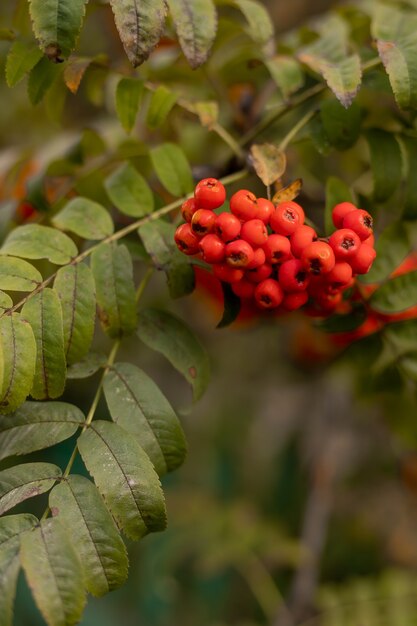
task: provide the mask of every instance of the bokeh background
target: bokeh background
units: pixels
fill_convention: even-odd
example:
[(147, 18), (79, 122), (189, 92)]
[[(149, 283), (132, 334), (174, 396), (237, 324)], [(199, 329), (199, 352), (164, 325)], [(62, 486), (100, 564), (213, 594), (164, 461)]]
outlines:
[[(126, 357), (136, 362), (154, 377), (180, 414), (189, 445), (188, 459), (181, 469), (163, 480), (168, 508), (168, 530), (130, 546), (130, 576), (126, 586), (100, 600), (90, 599), (81, 624), (87, 626), (251, 626), (262, 624), (289, 626), (285, 605), (292, 606), (298, 623), (311, 626), (410, 626), (417, 622), (417, 480), (416, 429), (412, 424), (416, 409), (413, 391), (404, 393), (403, 382), (391, 370), (383, 379), (374, 377), (368, 369), (373, 357), (373, 338), (340, 354), (326, 335), (302, 317), (239, 324), (229, 329), (216, 330), (221, 311), (204, 291), (169, 304), (164, 276), (155, 274), (142, 303), (165, 306), (191, 323), (210, 353), (213, 380), (204, 398), (190, 409), (191, 393), (181, 377), (159, 356), (137, 343), (124, 348)], [(0, 227), (4, 229), (23, 193), (28, 175), (77, 142), (80, 131), (95, 128), (114, 139), (115, 129), (114, 113), (99, 94), (100, 72), (98, 68), (88, 96), (68, 96), (63, 125), (59, 126), (54, 115), (61, 102), (53, 97), (36, 109), (28, 104), (24, 84), (10, 91), (0, 80), (0, 173), (8, 171), (19, 155), (15, 171), (1, 191)], [(124, 56), (111, 19), (98, 2), (92, 2), (79, 48), (86, 54), (104, 51), (124, 64)], [(268, 4), (278, 32), (289, 31), (338, 3), (327, 0), (271, 0)], [(306, 176), (305, 204), (312, 212), (321, 210), (322, 162), (306, 148), (304, 162), (290, 161), (291, 174)], [(19, 580), (15, 618), (15, 626), (39, 626), (43, 623), (22, 575)], [(64, 398), (87, 408), (98, 380), (94, 377), (76, 386), (69, 384)], [(0, 21), (6, 25), (23, 9), (23, 2), (0, 2)], [(54, 448), (49, 459), (64, 467), (73, 447), (72, 439)], [(199, 141), (184, 124), (181, 140), (191, 157)], [(329, 169), (353, 168), (347, 155), (336, 157)], [(195, 175), (213, 171), (197, 158)], [(46, 501), (39, 497), (33, 512), (42, 513)], [(0, 43), (1, 65), (7, 45)], [(98, 414), (106, 417), (106, 406), (101, 403)], [(254, 179), (246, 184), (261, 193)], [(254, 85), (243, 83), (250, 92)]]

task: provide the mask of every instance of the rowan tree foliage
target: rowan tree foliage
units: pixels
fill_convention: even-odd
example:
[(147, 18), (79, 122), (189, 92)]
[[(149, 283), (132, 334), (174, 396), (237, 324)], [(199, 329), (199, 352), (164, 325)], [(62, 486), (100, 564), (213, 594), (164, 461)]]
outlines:
[[(265, 186), (280, 198), (295, 197), (302, 187), (301, 198), (322, 235), (332, 233), (331, 210), (340, 201), (354, 201), (375, 216), (378, 255), (371, 271), (361, 278), (361, 298), (345, 314), (336, 314), (319, 323), (325, 333), (352, 333), (349, 341), (373, 333), (355, 344), (349, 358), (359, 358), (358, 370), (373, 368), (376, 379), (394, 371), (413, 386), (417, 376), (417, 326), (412, 308), (417, 305), (417, 269), (391, 276), (415, 245), (417, 210), (417, 134), (415, 124), (417, 101), (417, 2), (405, 2), (371, 0), (344, 5), (294, 31), (276, 37), (269, 13), (258, 0), (159, 0), (150, 2), (129, 0), (17, 0), (1, 10), (0, 51), (6, 84), (12, 89), (26, 82), (28, 97), (37, 113), (73, 131), (68, 146), (38, 162), (17, 149), (3, 175), (0, 263), (0, 459), (8, 459), (0, 473), (0, 514), (0, 559), (0, 624), (12, 625), (17, 574), (22, 567), (35, 600), (48, 626), (68, 626), (80, 621), (88, 593), (99, 597), (124, 584), (128, 575), (128, 555), (122, 536), (135, 540), (166, 527), (166, 511), (160, 477), (180, 467), (186, 455), (186, 440), (177, 414), (158, 386), (138, 365), (117, 359), (121, 344), (143, 343), (166, 358), (191, 384), (194, 402), (200, 399), (209, 381), (209, 357), (188, 323), (171, 312), (173, 307), (143, 308), (140, 299), (154, 271), (165, 272), (170, 300), (190, 294), (195, 286), (195, 267), (202, 262), (182, 256), (173, 243), (179, 208), (202, 176), (218, 176), (230, 194), (238, 185), (266, 194)], [(87, 378), (101, 372), (88, 414), (62, 399), (67, 381)], [(76, 435), (73, 452), (64, 468), (48, 462), (25, 462), (24, 455), (51, 447)], [(232, 295), (225, 289), (222, 327), (233, 321), (239, 312)], [(30, 498), (49, 492), (49, 504), (40, 520), (30, 513)], [(86, 108), (96, 113), (98, 124), (86, 129), (77, 112)], [(104, 395), (112, 421), (101, 420), (96, 407)], [(108, 337), (108, 355), (97, 351), (101, 333)], [(79, 454), (87, 474), (74, 474), (73, 465)], [(13, 514), (13, 508), (27, 499), (27, 513)]]

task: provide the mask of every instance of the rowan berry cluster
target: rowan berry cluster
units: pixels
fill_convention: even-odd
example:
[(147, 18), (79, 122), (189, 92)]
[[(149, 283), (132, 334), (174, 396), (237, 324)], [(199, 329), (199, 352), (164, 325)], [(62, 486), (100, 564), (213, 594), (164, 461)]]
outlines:
[(195, 189), (194, 197), (187, 200), (182, 206), (182, 214), (185, 222), (176, 229), (175, 240), (178, 247), (185, 255), (200, 255), (203, 260), (212, 266), (214, 275), (221, 281), (231, 284), (232, 291), (241, 299), (254, 301), (259, 308), (293, 311), (307, 305), (311, 311), (327, 315), (334, 311), (343, 298), (343, 293), (354, 284), (355, 275), (368, 272), (376, 255), (373, 245), (372, 217), (368, 212), (357, 208), (352, 203), (344, 202), (334, 207), (332, 216), (336, 231), (327, 239), (320, 239), (314, 229), (305, 223), (305, 215), (301, 205), (292, 201), (286, 201), (275, 206), (269, 199), (257, 198), (251, 191), (239, 190), (230, 199), (230, 212), (214, 213), (226, 201), (226, 191), (221, 182), (213, 178), (200, 180)]

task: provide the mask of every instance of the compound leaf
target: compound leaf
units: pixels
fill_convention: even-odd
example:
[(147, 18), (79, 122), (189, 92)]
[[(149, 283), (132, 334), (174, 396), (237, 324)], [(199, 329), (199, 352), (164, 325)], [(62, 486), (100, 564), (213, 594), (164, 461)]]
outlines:
[(121, 166), (108, 177), (105, 181), (105, 187), (108, 195), (115, 206), (124, 214), (134, 217), (140, 217), (152, 212), (154, 207), (154, 200), (152, 192), (143, 176), (137, 171), (133, 165), (128, 163)]
[(29, 292), (34, 290), (42, 281), (42, 277), (39, 271), (29, 263), (21, 259), (14, 257), (0, 256), (0, 289), (15, 291), (22, 291)]

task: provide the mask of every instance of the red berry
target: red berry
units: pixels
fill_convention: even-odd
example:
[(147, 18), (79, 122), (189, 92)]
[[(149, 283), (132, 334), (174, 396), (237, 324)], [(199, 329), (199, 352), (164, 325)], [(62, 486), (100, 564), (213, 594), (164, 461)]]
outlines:
[(360, 209), (358, 209), (349, 213), (344, 217), (343, 222), (343, 228), (351, 229), (358, 235), (361, 240), (365, 240), (371, 235), (373, 234), (373, 220), (371, 215), (367, 211)]
[(319, 293), (316, 297), (316, 301), (317, 303), (323, 311), (330, 312), (334, 310), (342, 300), (342, 294), (340, 291), (334, 294), (330, 294), (325, 292)]
[(362, 241), (364, 242), (361, 242), (371, 246), (372, 247), (374, 247), (375, 243), (375, 238), (373, 234), (372, 234), (366, 239)]
[(267, 278), (256, 286), (254, 295), (256, 303), (262, 308), (267, 309), (277, 308), (283, 300), (284, 294), (277, 280)]
[(181, 213), (183, 218), (186, 222), (190, 223), (193, 215), (197, 211), (198, 207), (194, 198), (189, 198), (182, 204), (181, 209)]
[(283, 202), (277, 206), (270, 219), (270, 225), (273, 231), (279, 234), (287, 236), (291, 235), (296, 231), (298, 227), (302, 225), (304, 221), (304, 211), (296, 202)]
[(292, 259), (285, 262), (280, 266), (278, 276), (279, 282), (285, 292), (294, 292), (306, 290), (310, 278), (302, 262), (297, 259)]
[(309, 297), (307, 291), (302, 291), (300, 292), (294, 292), (286, 294), (283, 300), (282, 305), (287, 311), (294, 311), (300, 308), (307, 303)]
[(294, 256), (299, 257), (306, 246), (313, 242), (317, 240), (317, 235), (314, 229), (307, 225), (300, 225), (296, 230), (290, 239), (291, 247), (292, 252)]
[(221, 262), (224, 258), (225, 254), (225, 244), (217, 235), (213, 234), (208, 234), (202, 238), (199, 242), (199, 247), (202, 253), (203, 259), (205, 261), (212, 264)]
[(237, 296), (241, 298), (246, 299), (252, 298), (255, 290), (254, 284), (248, 281), (248, 280), (244, 278), (238, 282), (232, 284), (232, 290)]
[(230, 209), (232, 213), (242, 221), (245, 221), (253, 219), (257, 217), (258, 207), (256, 196), (251, 192), (247, 190), (240, 190), (231, 196), (230, 203)]
[(253, 261), (254, 257), (254, 251), (250, 244), (242, 239), (238, 239), (227, 244), (225, 250), (226, 261), (228, 265), (232, 267), (245, 268)]
[(266, 259), (265, 253), (263, 249), (262, 248), (258, 248), (254, 250), (254, 256), (253, 260), (249, 263), (246, 269), (251, 270), (249, 269), (254, 269), (264, 264)]
[(234, 283), (239, 281), (243, 278), (244, 272), (240, 269), (231, 267), (225, 263), (213, 265), (213, 273), (220, 281), (228, 283)]
[(333, 250), (327, 243), (321, 241), (317, 241), (308, 245), (303, 251), (301, 255), (301, 261), (308, 272), (316, 276), (327, 273), (335, 266), (335, 258)]
[(271, 264), (281, 263), (287, 260), (291, 257), (291, 248), (289, 240), (285, 236), (277, 234), (273, 234), (268, 237), (268, 241), (264, 244), (263, 248), (265, 252), (266, 257), (266, 261)]
[(242, 224), (241, 233), (241, 237), (246, 241), (252, 246), (255, 247), (261, 246), (267, 241), (268, 237), (268, 232), (265, 224), (262, 220), (258, 219), (252, 219)]
[(259, 283), (263, 281), (269, 277), (272, 273), (272, 266), (266, 263), (254, 269), (246, 270), (245, 277), (246, 275), (247, 280), (253, 283)]
[(176, 229), (174, 237), (175, 242), (180, 251), (187, 255), (193, 255), (199, 253), (199, 240), (192, 230), (190, 224), (186, 223), (181, 225)]
[(257, 198), (257, 206), (258, 206), (256, 218), (261, 220), (267, 225), (269, 224), (270, 218), (275, 209), (274, 204), (269, 200), (265, 198)]
[(330, 272), (326, 274), (327, 291), (330, 293), (333, 293), (340, 290), (345, 288), (349, 285), (352, 278), (352, 269), (349, 263), (345, 262), (337, 262), (333, 268)]
[(362, 243), (356, 255), (350, 262), (352, 269), (355, 274), (364, 274), (368, 273), (376, 256), (376, 250), (367, 244)]
[(191, 227), (193, 231), (198, 237), (202, 237), (208, 234), (213, 230), (216, 219), (216, 215), (211, 210), (203, 209), (199, 209), (193, 214), (191, 222)]
[(344, 228), (334, 232), (329, 239), (329, 244), (333, 250), (336, 260), (349, 260), (355, 256), (361, 244), (360, 240), (357, 234), (351, 229)]
[(221, 206), (224, 202), (226, 198), (226, 192), (225, 188), (221, 182), (214, 178), (208, 178), (200, 181), (195, 188), (194, 196), (199, 207), (206, 209), (213, 210)]
[(358, 209), (356, 206), (349, 202), (343, 202), (338, 204), (333, 208), (332, 213), (332, 217), (333, 223), (336, 228), (341, 228), (342, 226), (344, 217), (349, 213)]
[(224, 241), (227, 243), (235, 239), (240, 235), (241, 227), (241, 222), (237, 217), (230, 213), (226, 212), (219, 214), (216, 218), (214, 228), (215, 233)]

